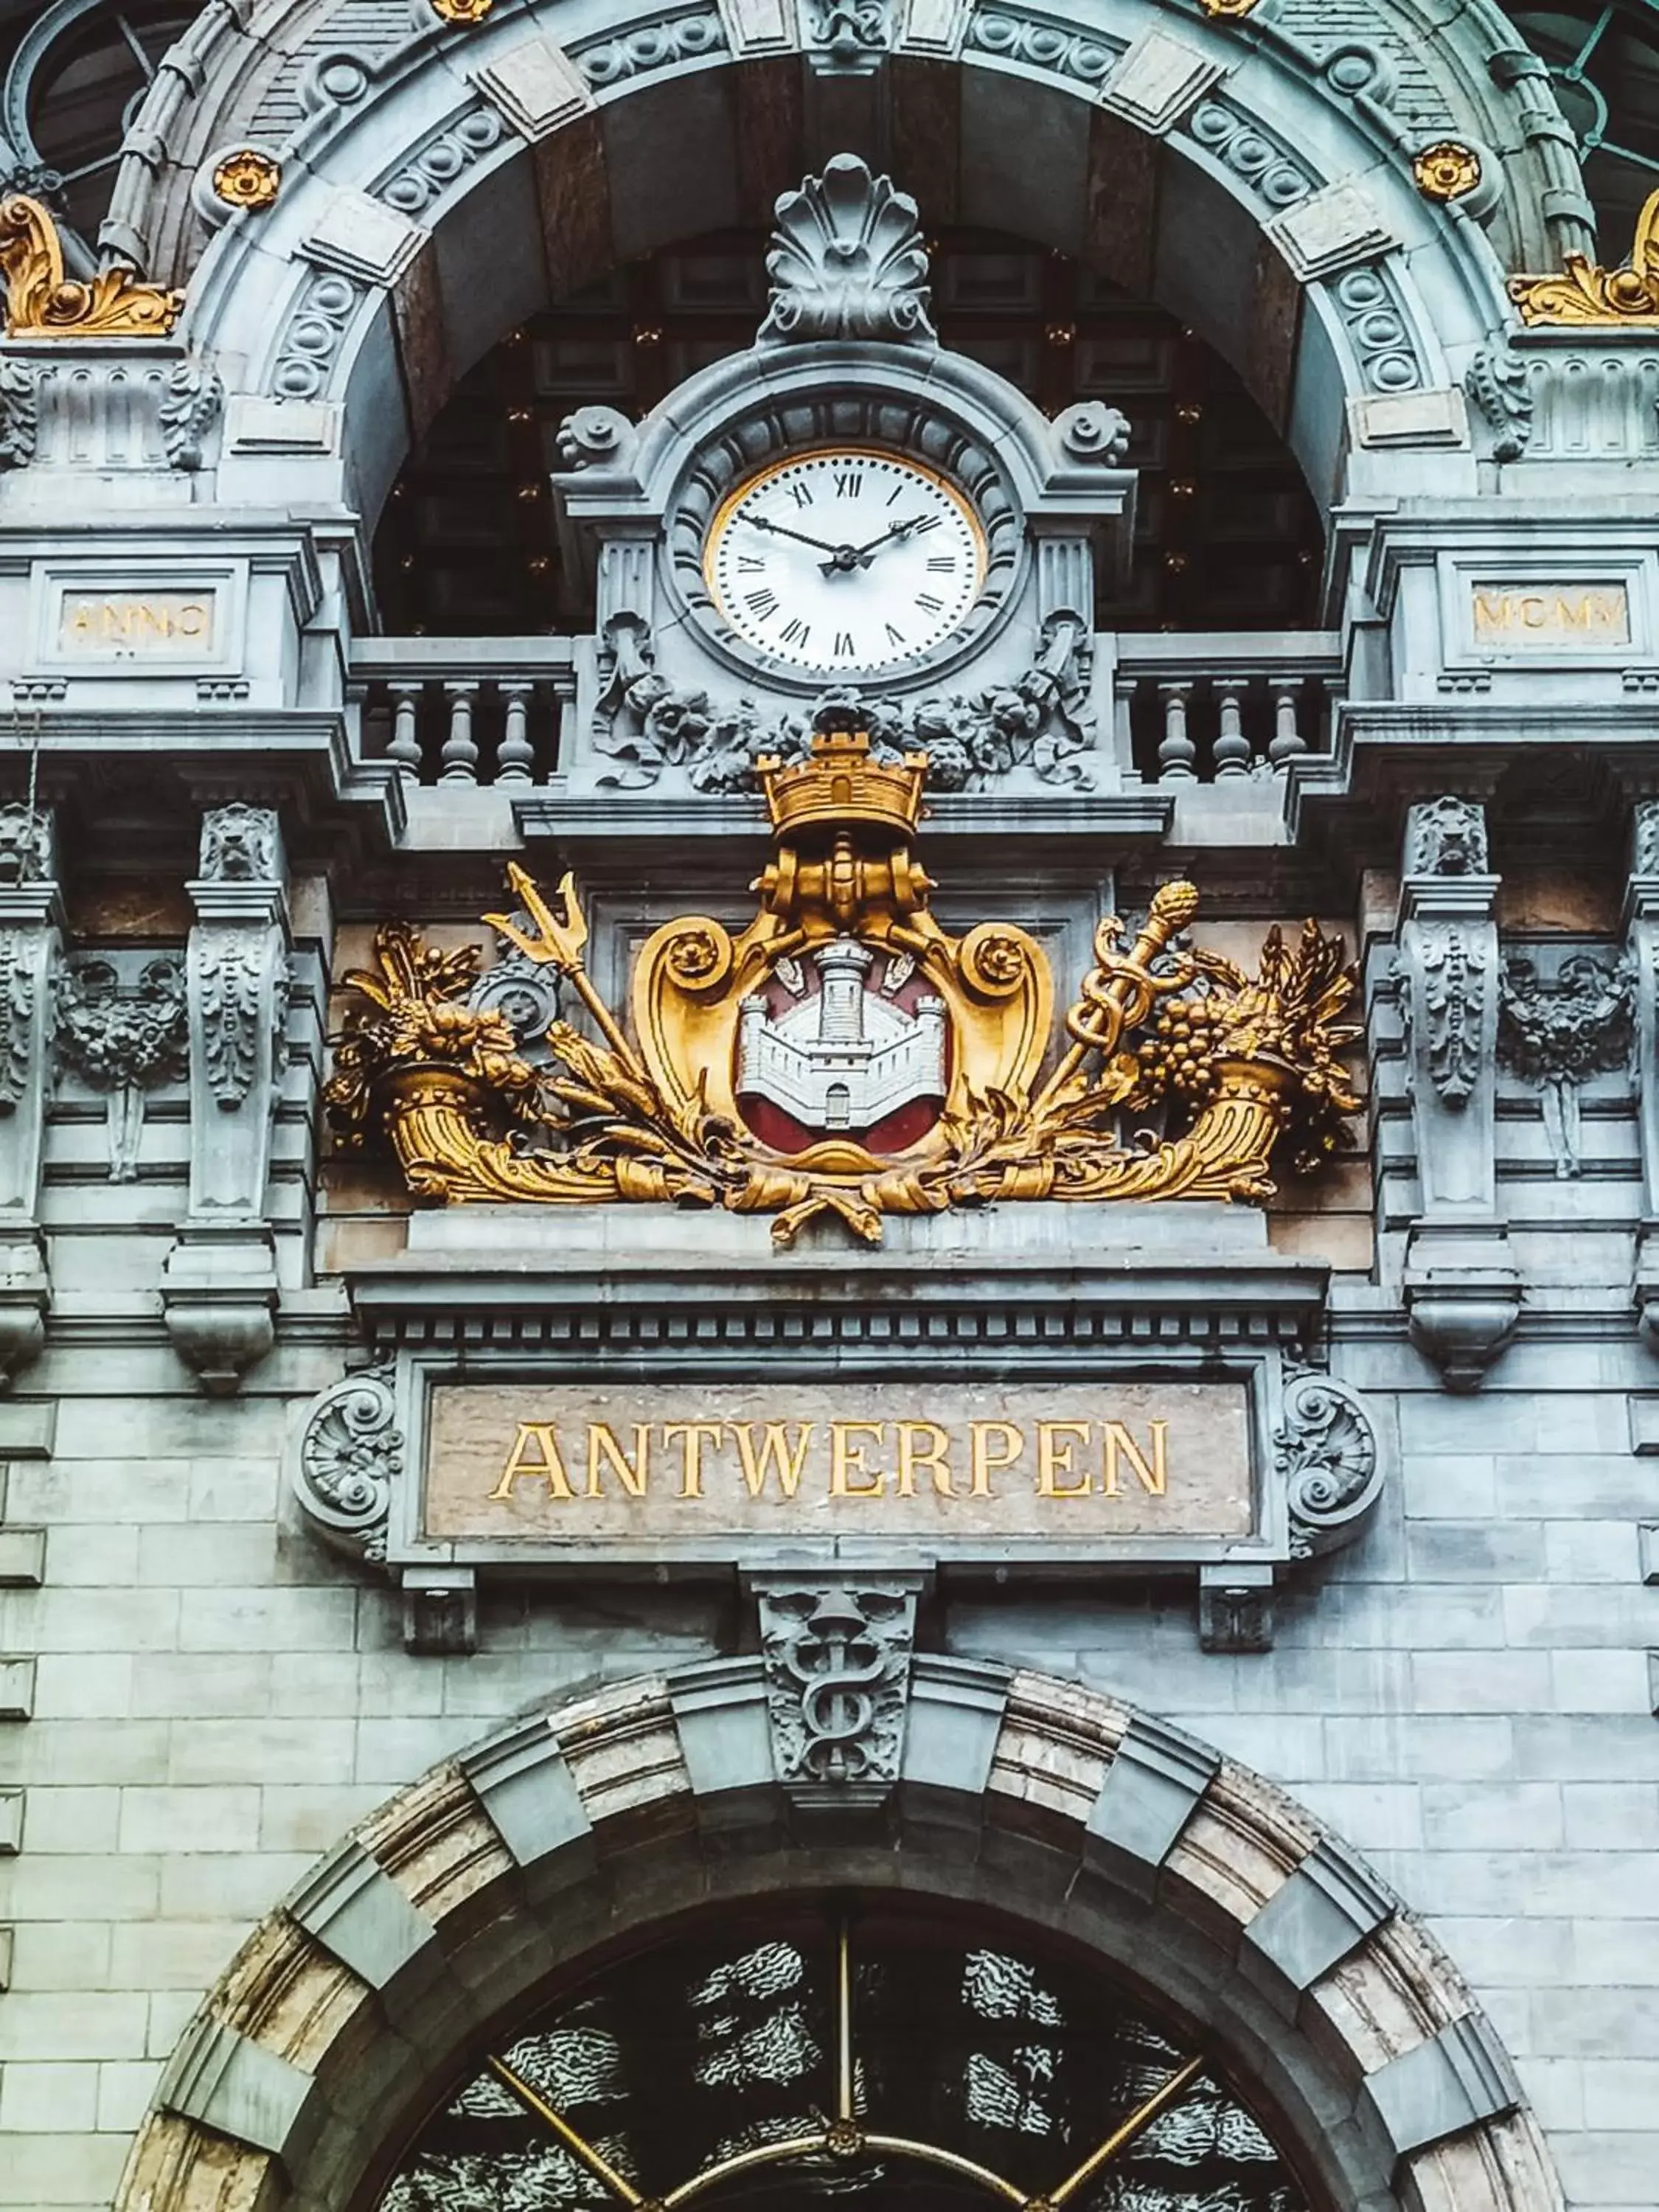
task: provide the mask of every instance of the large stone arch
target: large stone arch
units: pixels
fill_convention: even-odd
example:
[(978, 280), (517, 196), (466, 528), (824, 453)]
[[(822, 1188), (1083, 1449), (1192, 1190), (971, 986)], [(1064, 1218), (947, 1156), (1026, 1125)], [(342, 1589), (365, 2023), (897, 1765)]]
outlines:
[(1431, 1938), (1350, 1851), (1283, 1793), (1177, 1730), (1075, 1683), (933, 1656), (915, 1662), (900, 1785), (866, 1841), (793, 1814), (775, 1779), (762, 1662), (736, 1658), (617, 1685), (530, 1717), (423, 1778), (361, 1825), (254, 1933), (180, 2040), (117, 2193), (116, 2212), (245, 2212), (281, 2205), (338, 2212), (371, 2202), (384, 2162), (484, 2038), (585, 1955), (702, 1908), (761, 1894), (856, 1887), (995, 1906), (1082, 1943), (1176, 2009), (1221, 2050), (1297, 2143), (1323, 2197), (1340, 2212), (1557, 2212), (1560, 2201), (1545, 2148), (1494, 2033)]
[[(283, 453), (285, 489), (349, 501), (372, 521), (405, 452), (470, 363), (555, 294), (605, 268), (701, 231), (763, 218), (773, 196), (842, 144), (871, 154), (923, 193), (925, 216), (1006, 228), (1083, 258), (1182, 315), (1235, 364), (1290, 442), (1322, 503), (1339, 498), (1350, 440), (1467, 448), (1455, 389), (1476, 351), (1504, 325), (1504, 263), (1477, 215), (1498, 224), (1505, 254), (1555, 223), (1570, 194), (1542, 182), (1534, 77), (1478, 117), (1506, 142), (1485, 150), (1482, 191), (1446, 207), (1423, 198), (1410, 159), (1427, 132), (1404, 117), (1398, 70), (1382, 45), (1310, 40), (1295, 7), (1211, 21), (1186, 0), (1079, 0), (1070, 13), (989, 1), (895, 0), (892, 43), (862, 78), (821, 75), (802, 54), (797, 11), (776, 0), (502, 0), (476, 26), (446, 27), (416, 0), (417, 29), (365, 55), (313, 45), (295, 94), (303, 112), (282, 144), (286, 180), (274, 208), (232, 216), (191, 271), (186, 331), (251, 406), (234, 412), (224, 495), (258, 497), (264, 457)], [(204, 168), (269, 108), (237, 106), (250, 37), (215, 0), (185, 59), (141, 118), (118, 198), (118, 239), (180, 276), (189, 240), (179, 209), (204, 206)], [(1456, 113), (1485, 7), (1462, 11), (1433, 100), (1410, 114)]]

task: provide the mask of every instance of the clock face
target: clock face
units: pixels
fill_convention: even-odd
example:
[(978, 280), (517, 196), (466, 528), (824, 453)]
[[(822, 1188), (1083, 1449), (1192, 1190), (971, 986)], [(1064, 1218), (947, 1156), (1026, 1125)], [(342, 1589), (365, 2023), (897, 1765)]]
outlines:
[(704, 550), (704, 580), (726, 623), (750, 647), (782, 663), (829, 675), (868, 673), (923, 657), (951, 636), (974, 605), (984, 580), (987, 543), (980, 520), (963, 493), (926, 467), (880, 450), (846, 448), (805, 453), (769, 466), (731, 493), (715, 514)]

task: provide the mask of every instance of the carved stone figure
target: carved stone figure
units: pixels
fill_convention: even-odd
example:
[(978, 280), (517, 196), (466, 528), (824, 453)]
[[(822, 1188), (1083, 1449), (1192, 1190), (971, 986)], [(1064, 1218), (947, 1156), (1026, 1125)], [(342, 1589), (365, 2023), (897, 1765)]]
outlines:
[(853, 155), (842, 154), (829, 161), (823, 174), (781, 196), (776, 204), (776, 227), (766, 264), (772, 281), (771, 305), (756, 337), (759, 346), (827, 339), (868, 339), (933, 346), (938, 343), (928, 313), (927, 260), (916, 203)]
[(204, 811), (202, 823), (199, 857), (199, 879), (210, 883), (270, 882), (278, 879), (278, 822), (274, 810), (234, 802)]
[(119, 1182), (136, 1181), (147, 1092), (185, 1080), (188, 1071), (187, 1008), (184, 969), (179, 956), (167, 955), (150, 959), (131, 986), (124, 984), (114, 964), (100, 956), (74, 957), (59, 970), (56, 985), (56, 1046), (58, 1062), (93, 1089), (108, 1096), (107, 1126), (110, 1181)]
[(1410, 807), (1406, 846), (1405, 872), (1407, 875), (1449, 877), (1486, 874), (1489, 865), (1485, 809), (1477, 802), (1448, 795)]
[(1516, 954), (1506, 959), (1501, 980), (1498, 1052), (1500, 1064), (1539, 1088), (1543, 1121), (1559, 1178), (1576, 1178), (1582, 1166), (1581, 1086), (1595, 1075), (1628, 1066), (1633, 1042), (1632, 984), (1627, 968), (1606, 964), (1589, 953), (1577, 953), (1562, 959), (1553, 978), (1547, 978), (1533, 957)]

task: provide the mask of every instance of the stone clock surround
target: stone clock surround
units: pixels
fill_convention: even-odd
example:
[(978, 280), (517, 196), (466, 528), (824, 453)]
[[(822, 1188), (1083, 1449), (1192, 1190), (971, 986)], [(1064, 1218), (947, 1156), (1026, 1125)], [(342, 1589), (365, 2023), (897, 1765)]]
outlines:
[(608, 1943), (638, 1942), (686, 1911), (802, 1890), (880, 1888), (1009, 1912), (1091, 1948), (1113, 1969), (1175, 2005), (1253, 2081), (1325, 2195), (1368, 2212), (1559, 2212), (1561, 2199), (1542, 2142), (1496, 2033), (1426, 1932), (1340, 1841), (1272, 1785), (1169, 1724), (1074, 1683), (957, 1657), (915, 1660), (899, 1781), (887, 1814), (827, 1834), (787, 1803), (777, 1784), (761, 1659), (719, 1660), (621, 1683), (531, 1716), (428, 1773), (358, 1826), (254, 1931), (178, 2044), (115, 2197), (114, 2212), (194, 2212), (281, 2202), (292, 2212), (368, 2203), (408, 2134), (488, 2036), (528, 2015), (556, 1978)]

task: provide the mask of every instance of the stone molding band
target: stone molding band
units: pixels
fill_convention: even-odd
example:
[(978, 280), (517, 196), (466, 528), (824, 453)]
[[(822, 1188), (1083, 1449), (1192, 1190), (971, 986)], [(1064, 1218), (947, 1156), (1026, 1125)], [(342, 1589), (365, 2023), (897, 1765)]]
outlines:
[(1078, 1685), (964, 1658), (915, 1656), (895, 1795), (862, 1828), (824, 1830), (781, 1786), (760, 1657), (719, 1661), (621, 1682), (512, 1725), (402, 1791), (331, 1853), (249, 1939), (176, 2048), (115, 2200), (117, 2212), (179, 2212), (263, 2201), (284, 2179), (301, 2204), (345, 2202), (387, 2128), (415, 2123), (435, 2082), (595, 1941), (646, 1929), (662, 1905), (873, 1881), (1006, 1910), (1012, 1899), (1145, 1979), (1155, 1973), (1214, 2045), (1247, 2052), (1288, 2118), (1322, 2140), (1326, 2183), (1344, 2202), (1379, 2201), (1390, 2188), (1421, 2212), (1559, 2212), (1560, 2196), (1504, 2051), (1432, 1940), (1346, 1847), (1272, 1785), (1169, 1724)]

